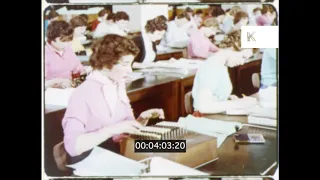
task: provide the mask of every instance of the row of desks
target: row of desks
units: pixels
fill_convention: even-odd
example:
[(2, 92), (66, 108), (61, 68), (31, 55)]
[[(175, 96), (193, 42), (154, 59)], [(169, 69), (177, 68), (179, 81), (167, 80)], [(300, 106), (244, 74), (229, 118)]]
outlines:
[[(184, 97), (187, 92), (191, 91), (195, 74), (189, 74), (184, 76), (156, 75), (147, 75), (144, 79), (140, 79), (130, 83), (126, 87), (130, 101), (136, 117), (138, 117), (142, 111), (152, 108), (161, 108), (164, 110), (166, 119), (172, 121), (177, 121), (179, 117), (183, 117), (187, 115), (185, 111), (184, 101)], [(65, 107), (52, 106), (46, 105), (45, 108), (44, 131), (45, 145), (45, 170), (47, 175), (54, 176), (64, 175), (56, 168), (52, 154), (53, 146), (63, 140), (63, 133), (61, 123), (65, 111)], [(260, 68), (261, 60), (254, 60), (236, 68), (230, 68), (230, 71), (235, 73), (230, 73), (231, 81), (236, 85), (240, 85), (243, 83), (235, 81), (249, 81), (243, 77), (249, 78), (247, 77), (254, 72), (260, 72)], [(240, 89), (250, 89), (253, 95), (256, 91), (252, 85), (245, 88), (235, 86), (234, 91)], [(241, 76), (244, 69), (245, 75)], [(250, 91), (244, 94), (248, 95)], [(239, 93), (244, 93), (240, 91)]]

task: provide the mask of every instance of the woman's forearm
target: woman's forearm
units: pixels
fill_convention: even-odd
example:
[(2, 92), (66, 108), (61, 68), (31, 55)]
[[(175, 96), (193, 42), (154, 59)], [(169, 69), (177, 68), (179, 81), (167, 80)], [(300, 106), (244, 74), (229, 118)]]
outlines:
[(95, 147), (113, 136), (111, 131), (110, 127), (106, 127), (104, 128), (99, 130), (95, 132), (92, 132), (79, 135), (76, 139), (75, 148), (76, 152), (77, 153), (73, 155), (79, 155), (86, 151), (87, 151), (94, 148)]

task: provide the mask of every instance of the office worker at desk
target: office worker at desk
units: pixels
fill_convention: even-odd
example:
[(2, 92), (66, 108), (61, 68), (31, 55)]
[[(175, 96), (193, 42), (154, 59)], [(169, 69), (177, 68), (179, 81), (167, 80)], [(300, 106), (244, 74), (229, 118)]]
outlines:
[(164, 38), (161, 42), (160, 45), (164, 47), (167, 46), (167, 47), (178, 48), (186, 48), (189, 40), (189, 34), (188, 36), (189, 31), (192, 27), (190, 23), (188, 22), (191, 20), (188, 14), (184, 11), (185, 12), (180, 13), (176, 18), (168, 23), (168, 28)]
[(244, 108), (243, 106), (237, 107), (240, 103), (234, 103), (233, 100), (237, 100), (239, 98), (236, 96), (231, 94), (233, 89), (231, 81), (229, 76), (228, 67), (233, 67), (244, 64), (246, 59), (247, 59), (253, 55), (253, 49), (241, 49), (241, 34), (239, 29), (238, 31), (234, 31), (227, 35), (226, 39), (221, 42), (219, 51), (208, 58), (198, 70), (194, 80), (194, 83), (192, 91), (192, 95), (194, 102), (195, 115), (201, 115), (201, 113), (220, 113), (226, 111), (227, 109)]
[(86, 71), (79, 60), (76, 55), (73, 51), (71, 47), (71, 43), (73, 36), (74, 31), (72, 27), (68, 23), (64, 21), (53, 21), (48, 27), (47, 37), (47, 41), (45, 47), (45, 88), (53, 87), (58, 88), (66, 88), (71, 87), (72, 83), (72, 74), (77, 74), (81, 73), (82, 74), (86, 73)]
[(54, 21), (58, 20), (59, 16), (59, 14), (54, 10), (50, 10), (50, 11), (47, 17), (48, 19), (44, 21), (44, 34), (48, 33), (47, 32), (47, 29), (50, 23)]
[(70, 20), (70, 24), (74, 30), (72, 44), (72, 48), (75, 53), (79, 53), (86, 50), (85, 49), (84, 47), (81, 43), (81, 40), (86, 40), (86, 36), (84, 36), (84, 35), (86, 31), (87, 25), (87, 20), (80, 16), (75, 16)]
[(144, 112), (136, 119), (134, 116), (125, 87), (124, 80), (128, 72), (132, 72), (131, 64), (135, 57), (140, 51), (131, 39), (113, 34), (104, 36), (93, 45), (93, 53), (90, 58), (90, 64), (93, 70), (82, 84), (75, 90), (70, 99), (62, 124), (64, 132), (64, 146), (69, 156), (69, 163), (72, 164), (82, 160), (89, 155), (92, 149), (98, 145), (111, 151), (118, 153), (120, 152), (119, 142), (127, 136), (123, 133), (129, 133), (137, 131), (136, 127), (141, 127), (150, 117), (157, 116), (164, 118), (163, 110), (159, 109), (152, 109)]
[(98, 18), (92, 22), (92, 26), (91, 30), (94, 31), (95, 31), (98, 25), (105, 20), (110, 12), (108, 10), (104, 9), (98, 12)]
[[(111, 17), (106, 19), (102, 22), (101, 22), (94, 33), (93, 37), (96, 38), (100, 38), (108, 34), (116, 34), (122, 36), (127, 36), (127, 29), (129, 22), (129, 16), (126, 12), (120, 11), (114, 15), (110, 16)], [(111, 22), (114, 21), (114, 23)]]
[(115, 15), (114, 13), (110, 13), (107, 17), (105, 21), (104, 19), (97, 27), (94, 33), (94, 38), (97, 38), (102, 37), (107, 34), (111, 34), (111, 33), (119, 31), (117, 25), (115, 23)]
[(256, 19), (256, 24), (259, 26), (271, 26), (273, 23), (276, 17), (276, 11), (271, 12), (271, 7), (265, 5), (262, 9), (261, 12), (263, 14)]
[(188, 59), (197, 58), (205, 59), (209, 57), (210, 53), (217, 52), (219, 48), (210, 41), (209, 38), (210, 37), (216, 34), (216, 32), (218, 29), (218, 22), (216, 19), (212, 18), (208, 18), (203, 22), (203, 26), (199, 29), (201, 30), (196, 29), (192, 29), (190, 33), (190, 38), (187, 49), (188, 51)]
[(144, 63), (153, 62), (156, 58), (156, 51), (155, 42), (162, 39), (167, 29), (167, 18), (164, 16), (158, 16), (155, 18), (147, 21), (146, 25), (145, 26), (142, 30), (141, 36), (136, 36), (138, 37), (133, 38), (133, 40), (139, 48), (140, 50), (139, 54), (135, 58), (134, 62), (140, 63)]
[(234, 17), (236, 13), (242, 11), (242, 10), (239, 6), (235, 6), (233, 7), (232, 7), (229, 13), (226, 13), (224, 17), (223, 17), (221, 21), (220, 28), (225, 34), (227, 34), (233, 30), (234, 22)]

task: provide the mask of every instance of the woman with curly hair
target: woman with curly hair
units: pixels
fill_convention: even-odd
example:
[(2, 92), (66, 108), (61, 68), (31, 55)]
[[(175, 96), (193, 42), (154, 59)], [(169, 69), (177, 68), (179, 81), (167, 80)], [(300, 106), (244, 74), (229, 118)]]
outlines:
[(93, 46), (93, 53), (90, 57), (89, 61), (93, 70), (87, 77), (86, 81), (76, 88), (71, 97), (64, 117), (62, 123), (64, 134), (64, 146), (69, 156), (69, 163), (72, 164), (80, 161), (87, 157), (95, 146), (99, 146), (103, 148), (107, 149), (116, 153), (120, 153), (120, 147), (119, 142), (126, 137), (125, 133), (131, 133), (137, 131), (136, 127), (139, 127), (149, 119), (155, 115), (159, 116), (164, 119), (163, 110), (153, 109), (143, 112), (138, 119), (135, 118), (126, 91), (124, 80), (128, 72), (131, 72), (131, 64), (134, 58), (140, 51), (131, 39), (114, 34), (110, 34), (95, 42)]
[(161, 15), (162, 16), (158, 16), (155, 18), (147, 21), (147, 22), (142, 32), (141, 36), (136, 36), (133, 40), (139, 48), (140, 52), (135, 59), (134, 62), (143, 63), (149, 62), (153, 62), (156, 58), (156, 46), (155, 42), (161, 40), (166, 32), (167, 28), (167, 19), (166, 17)]
[(227, 35), (225, 39), (221, 42), (219, 51), (215, 53), (206, 60), (203, 64), (198, 70), (195, 78), (192, 91), (192, 95), (194, 100), (194, 104), (193, 104), (196, 114), (207, 113), (220, 113), (225, 111), (229, 109), (238, 108), (245, 108), (243, 107), (237, 107), (238, 104), (231, 101), (239, 98), (234, 95), (231, 95), (233, 87), (229, 76), (228, 67), (233, 67), (244, 64), (247, 59), (253, 55), (253, 49), (241, 49), (241, 34), (239, 29), (238, 31), (234, 31)]

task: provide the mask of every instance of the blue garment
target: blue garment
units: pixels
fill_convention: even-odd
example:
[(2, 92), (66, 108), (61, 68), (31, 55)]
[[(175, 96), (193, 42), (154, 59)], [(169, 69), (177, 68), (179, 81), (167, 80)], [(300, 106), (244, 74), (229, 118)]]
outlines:
[(261, 84), (265, 86), (275, 86), (277, 83), (277, 76), (276, 53), (276, 49), (274, 48), (268, 48), (264, 50), (262, 59), (261, 70)]
[(223, 62), (222, 58), (227, 58), (226, 54), (231, 54), (229, 53), (223, 53), (222, 50), (220, 52), (213, 55), (204, 62), (198, 70), (195, 77), (193, 87), (192, 89), (193, 105), (195, 109), (199, 110), (201, 98), (200, 99), (201, 94), (207, 94), (208, 98), (215, 97), (217, 101), (226, 101), (232, 92), (232, 84), (229, 75), (228, 68)]
[(49, 24), (49, 20), (45, 20), (44, 23), (44, 35), (46, 36), (47, 29)]

